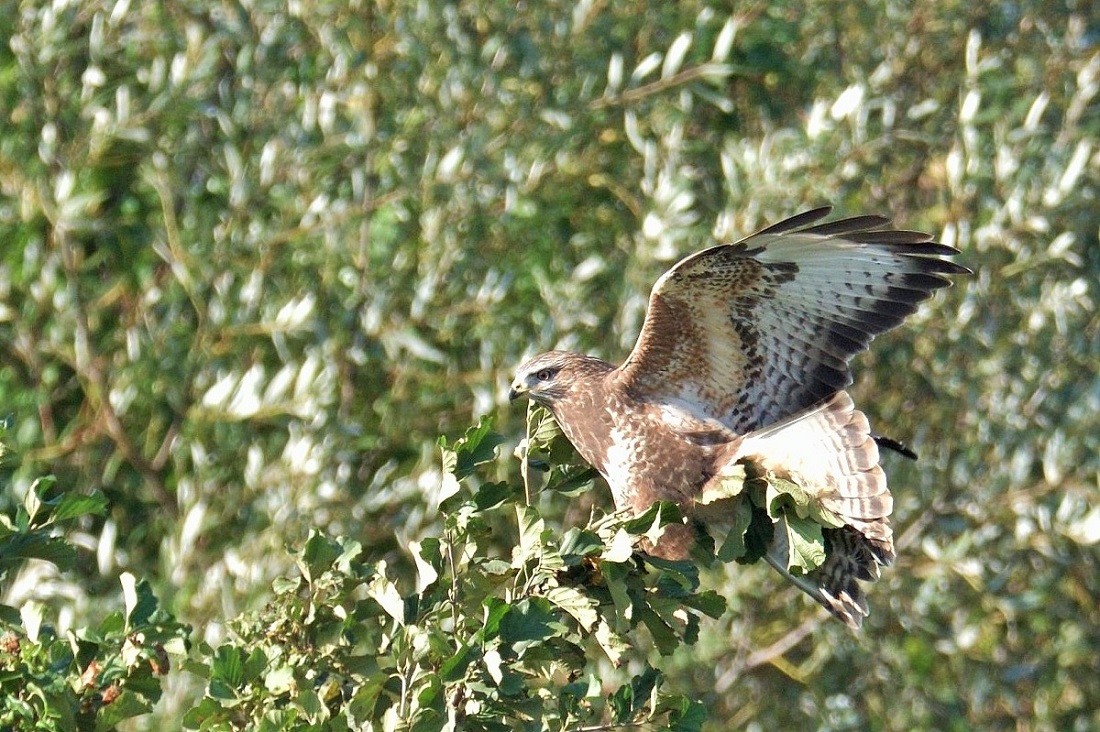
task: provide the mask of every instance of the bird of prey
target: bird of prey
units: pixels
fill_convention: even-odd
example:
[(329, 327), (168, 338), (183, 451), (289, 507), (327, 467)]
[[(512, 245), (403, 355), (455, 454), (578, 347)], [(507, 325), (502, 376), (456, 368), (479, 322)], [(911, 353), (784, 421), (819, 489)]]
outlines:
[(830, 517), (823, 525), (824, 561), (807, 573), (792, 572), (783, 558), (782, 534), (777, 531), (764, 559), (844, 622), (858, 629), (868, 609), (859, 580), (874, 580), (895, 555), (889, 517), (893, 504), (870, 425), (845, 390), (852, 382), (849, 360), (867, 348), (873, 337), (896, 327), (936, 290), (950, 284), (948, 277), (970, 271), (943, 258), (959, 253), (919, 232), (890, 229), (887, 217), (861, 216), (818, 224), (831, 210), (826, 207), (802, 213), (732, 244), (715, 245), (681, 260), (655, 282), (637, 345), (620, 366), (580, 353), (549, 351), (523, 362), (510, 386), (510, 399), (525, 396), (548, 408), (575, 449), (609, 484), (617, 509), (641, 513), (658, 501), (676, 502), (689, 521), (669, 526), (649, 553), (671, 559), (686, 559), (697, 537), (696, 524), (711, 521), (700, 499), (739, 470), (788, 481), (808, 497), (815, 515)]

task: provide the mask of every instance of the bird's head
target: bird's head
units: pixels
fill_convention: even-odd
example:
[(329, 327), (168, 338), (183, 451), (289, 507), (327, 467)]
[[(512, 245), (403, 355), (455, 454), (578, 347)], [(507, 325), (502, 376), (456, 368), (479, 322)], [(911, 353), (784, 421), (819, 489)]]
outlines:
[(550, 351), (534, 357), (521, 364), (511, 385), (508, 398), (513, 401), (521, 397), (527, 397), (546, 406), (551, 406), (557, 401), (566, 397), (577, 384), (593, 376), (602, 376), (614, 368), (610, 364), (590, 356), (562, 351)]

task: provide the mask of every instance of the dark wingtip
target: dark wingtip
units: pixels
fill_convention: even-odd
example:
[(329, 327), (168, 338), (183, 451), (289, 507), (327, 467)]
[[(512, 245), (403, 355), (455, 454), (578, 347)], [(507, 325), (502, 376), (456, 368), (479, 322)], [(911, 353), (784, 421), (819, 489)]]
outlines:
[(753, 236), (764, 234), (776, 234), (798, 229), (813, 223), (828, 215), (832, 211), (832, 206), (823, 206), (801, 213), (772, 225), (757, 232)]
[[(872, 236), (891, 238), (894, 233), (894, 230), (878, 231), (891, 223), (891, 219), (884, 216), (871, 214), (850, 217), (824, 223), (804, 229), (802, 233), (816, 234), (822, 236), (843, 236), (850, 239), (855, 235), (861, 232), (869, 232)], [(906, 241), (910, 241), (909, 232), (902, 232), (905, 236)]]
[(880, 447), (886, 448), (898, 453), (907, 458), (915, 461), (919, 459), (918, 454), (903, 443), (897, 440), (884, 436), (876, 434), (870, 435)]
[(943, 267), (940, 271), (945, 274), (964, 276), (969, 276), (974, 274), (974, 271), (967, 267), (957, 263), (944, 260), (938, 260), (942, 263)]

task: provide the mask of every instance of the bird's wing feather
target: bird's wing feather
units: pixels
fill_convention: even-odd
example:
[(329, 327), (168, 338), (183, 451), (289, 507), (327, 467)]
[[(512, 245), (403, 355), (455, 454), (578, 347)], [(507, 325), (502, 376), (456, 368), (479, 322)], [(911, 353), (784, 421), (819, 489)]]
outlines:
[(619, 377), (638, 399), (675, 404), (742, 434), (766, 426), (816, 404), (851, 383), (849, 360), (867, 347), (873, 337), (898, 325), (937, 289), (949, 285), (947, 276), (969, 271), (940, 257), (958, 253), (918, 232), (885, 229), (887, 218), (863, 216), (814, 225), (830, 211), (825, 208), (800, 214), (734, 244), (719, 245), (688, 256), (663, 275), (654, 286), (642, 331), (633, 351), (619, 370)]

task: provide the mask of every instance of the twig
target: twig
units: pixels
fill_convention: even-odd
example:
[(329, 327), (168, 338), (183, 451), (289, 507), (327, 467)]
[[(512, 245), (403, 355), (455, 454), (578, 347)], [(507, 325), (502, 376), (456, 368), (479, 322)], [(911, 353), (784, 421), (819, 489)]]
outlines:
[(778, 662), (782, 656), (818, 628), (820, 624), (829, 617), (823, 609), (816, 614), (811, 616), (776, 641), (765, 647), (752, 652), (742, 661), (736, 662), (729, 670), (716, 680), (717, 688), (723, 690), (730, 688), (742, 673), (766, 664), (771, 664), (788, 675), (792, 675), (790, 664)]
[(590, 107), (597, 110), (616, 106), (625, 106), (687, 83), (712, 77), (729, 74), (729, 68), (723, 64), (705, 63), (681, 71), (668, 77), (660, 79), (645, 85), (625, 91), (615, 96), (605, 96), (591, 102)]
[(763, 648), (753, 652), (746, 658), (742, 666), (741, 671), (749, 670), (765, 664), (772, 663), (791, 649), (817, 629), (828, 616), (824, 610), (803, 621), (800, 625), (788, 632), (776, 641)]

